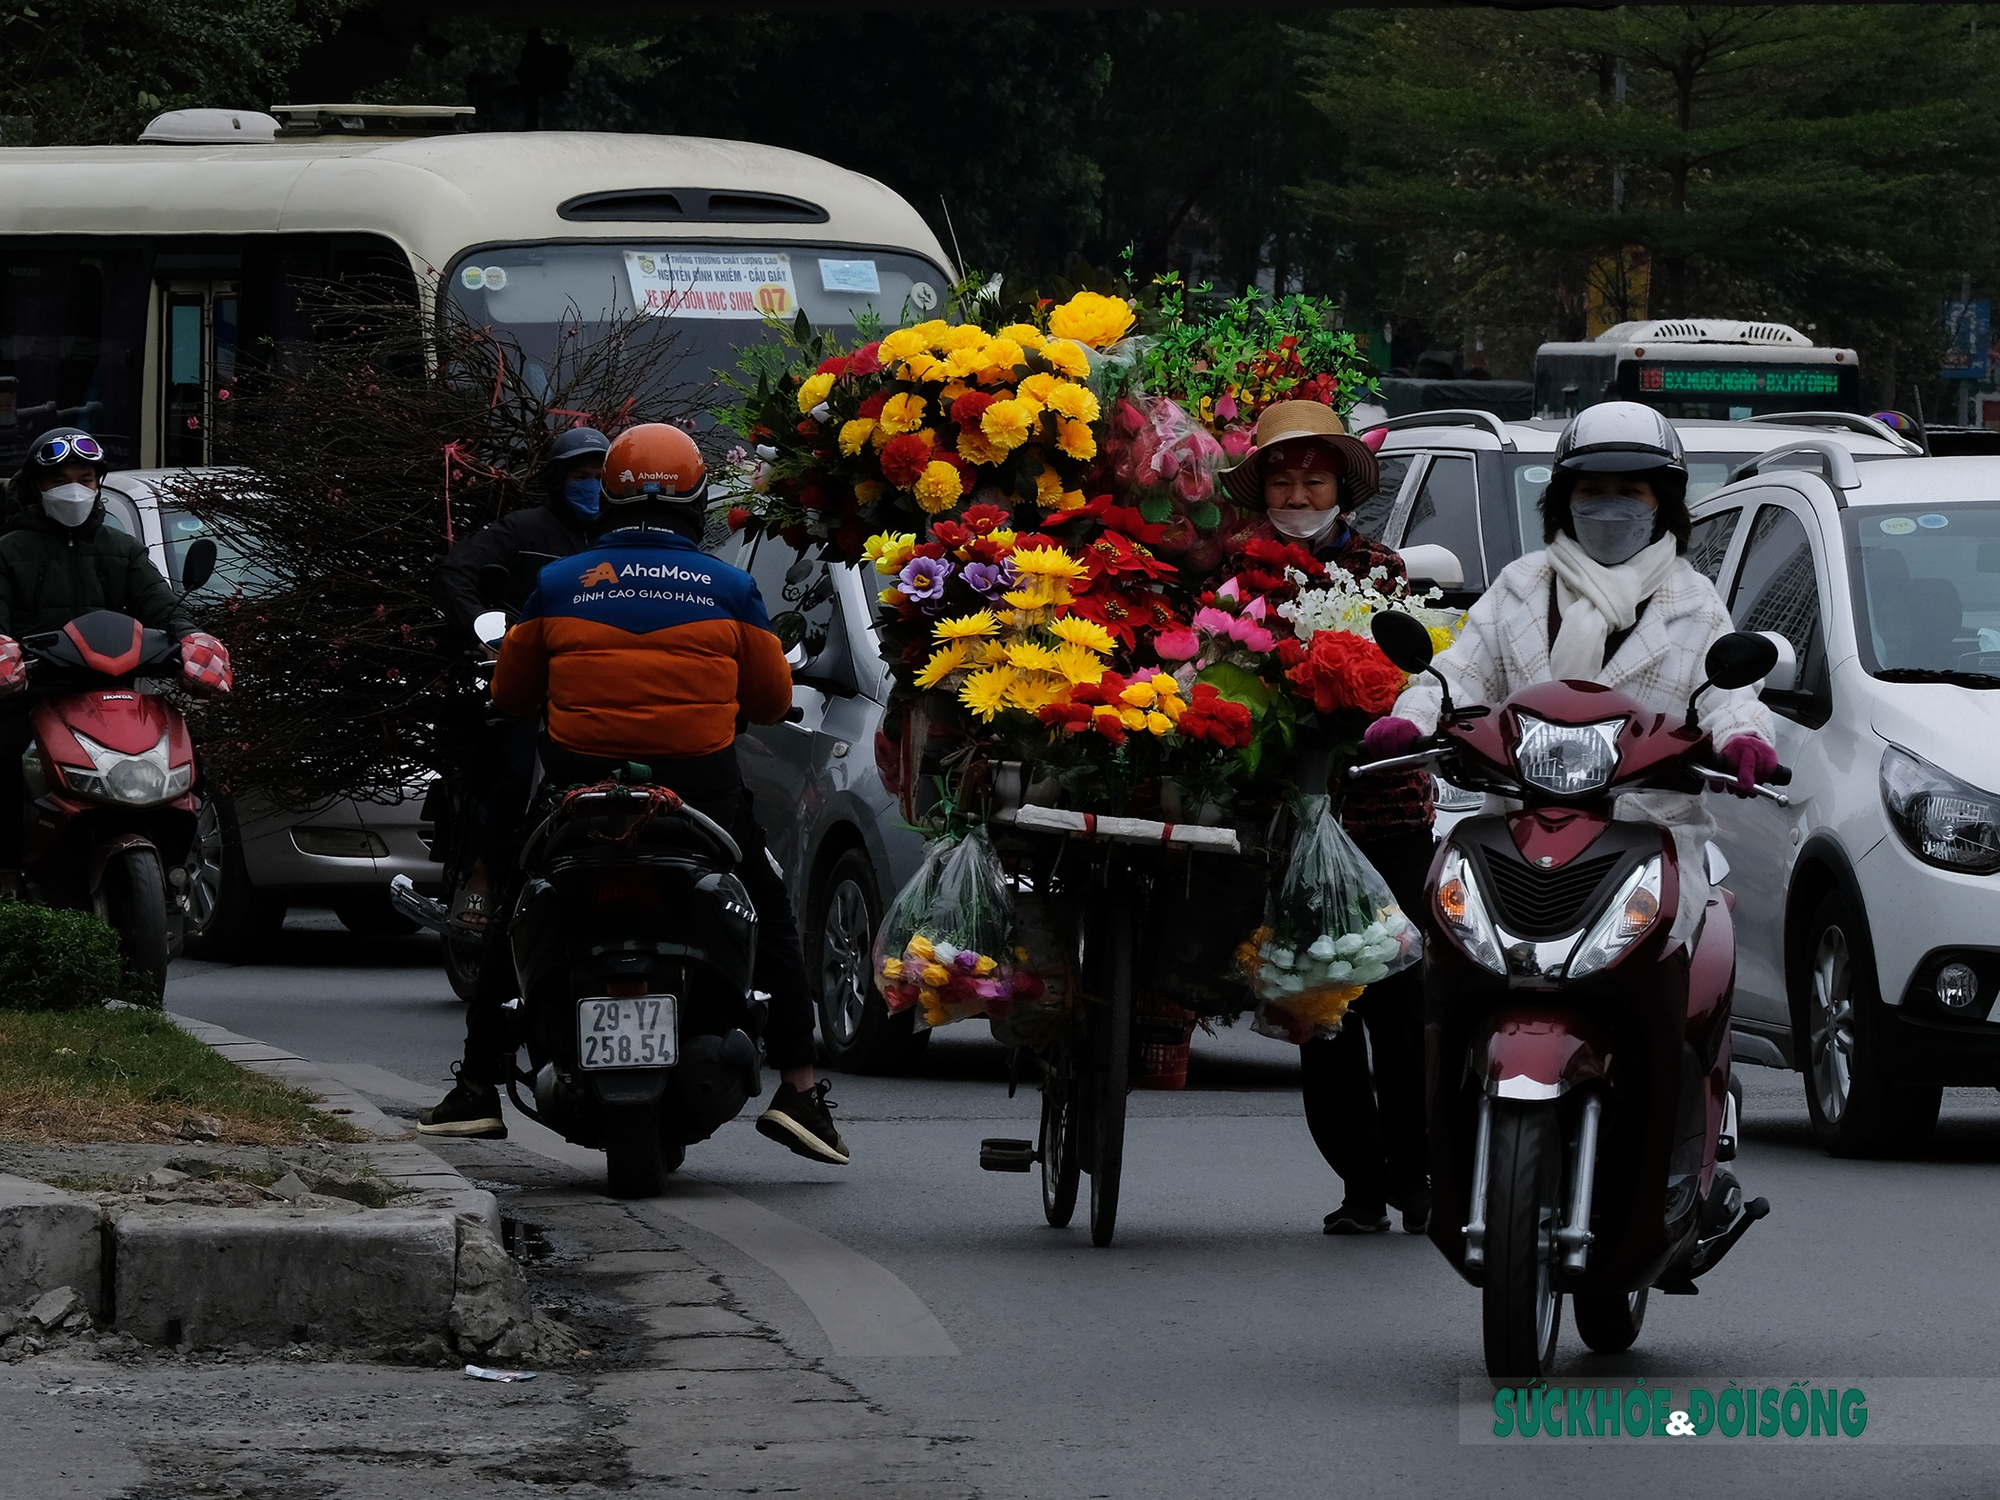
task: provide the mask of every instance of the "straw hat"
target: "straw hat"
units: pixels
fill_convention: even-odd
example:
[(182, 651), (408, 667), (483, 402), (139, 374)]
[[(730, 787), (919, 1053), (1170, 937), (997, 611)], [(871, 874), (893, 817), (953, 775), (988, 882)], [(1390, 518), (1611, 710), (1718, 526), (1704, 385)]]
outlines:
[(1348, 433), (1339, 415), (1330, 407), (1320, 402), (1294, 400), (1275, 403), (1262, 412), (1256, 428), (1256, 445), (1243, 461), (1219, 475), (1225, 490), (1237, 503), (1259, 509), (1263, 507), (1264, 460), (1277, 445), (1300, 440), (1316, 440), (1329, 448), (1340, 486), (1339, 507), (1346, 511), (1375, 493), (1379, 485), (1379, 467), (1375, 453), (1359, 438)]

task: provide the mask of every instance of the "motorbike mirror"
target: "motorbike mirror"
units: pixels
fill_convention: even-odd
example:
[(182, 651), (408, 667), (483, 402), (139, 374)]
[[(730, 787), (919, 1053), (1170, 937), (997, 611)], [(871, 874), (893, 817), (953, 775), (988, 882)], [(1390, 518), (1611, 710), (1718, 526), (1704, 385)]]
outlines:
[(1373, 616), (1371, 628), (1375, 641), (1392, 663), (1407, 673), (1420, 673), (1431, 666), (1434, 649), (1428, 630), (1412, 616), (1395, 611), (1384, 611)]
[(490, 610), (503, 610), (511, 600), (513, 589), (512, 571), (504, 564), (492, 563), (479, 568), (476, 578), (476, 585), (479, 601)]
[(473, 622), (473, 634), (484, 646), (497, 651), (505, 636), (508, 628), (505, 612), (498, 610), (489, 610), (478, 615)]
[(801, 554), (797, 560), (787, 569), (784, 582), (788, 585), (797, 585), (809, 577), (818, 565), (818, 556)]
[(1708, 651), (1705, 661), (1705, 671), (1710, 685), (1726, 689), (1734, 689), (1746, 687), (1768, 676), (1776, 664), (1779, 653), (1774, 643), (1761, 634), (1745, 632), (1732, 632), (1717, 639)]
[(182, 561), (181, 581), (184, 592), (191, 593), (201, 589), (212, 577), (217, 563), (218, 551), (215, 541), (208, 537), (199, 537), (189, 545)]
[(777, 615), (770, 621), (772, 631), (778, 638), (789, 659), (795, 651), (802, 652), (809, 633), (809, 623), (804, 615), (796, 610), (788, 610)]

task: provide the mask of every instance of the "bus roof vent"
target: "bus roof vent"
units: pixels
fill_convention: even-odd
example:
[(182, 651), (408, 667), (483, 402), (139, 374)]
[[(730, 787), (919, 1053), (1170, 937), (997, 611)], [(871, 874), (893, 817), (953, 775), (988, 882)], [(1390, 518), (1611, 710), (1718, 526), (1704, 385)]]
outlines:
[(1680, 319), (1627, 322), (1619, 324), (1597, 337), (1600, 342), (1626, 343), (1635, 342), (1662, 343), (1673, 342), (1778, 345), (1812, 347), (1812, 340), (1794, 328), (1779, 323), (1713, 319)]
[(269, 143), (276, 138), (280, 122), (268, 113), (212, 108), (190, 108), (163, 113), (152, 120), (138, 137), (140, 143), (175, 144)]
[(786, 223), (824, 223), (830, 214), (818, 204), (784, 194), (751, 190), (668, 187), (664, 188), (615, 190), (580, 195), (567, 200), (558, 207), (559, 217), (573, 222)]
[(370, 137), (404, 137), (452, 134), (469, 127), (476, 112), (472, 106), (390, 105), (360, 103), (273, 105), (272, 112), (281, 122), (282, 140)]

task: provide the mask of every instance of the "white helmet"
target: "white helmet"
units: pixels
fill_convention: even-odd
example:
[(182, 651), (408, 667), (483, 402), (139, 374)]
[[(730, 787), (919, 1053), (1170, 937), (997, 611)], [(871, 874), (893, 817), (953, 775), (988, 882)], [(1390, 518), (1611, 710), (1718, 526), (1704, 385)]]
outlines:
[(1553, 456), (1556, 468), (1573, 472), (1627, 472), (1665, 469), (1685, 477), (1687, 469), (1683, 447), (1671, 422), (1652, 408), (1635, 402), (1615, 401), (1590, 406), (1569, 421), (1560, 436)]

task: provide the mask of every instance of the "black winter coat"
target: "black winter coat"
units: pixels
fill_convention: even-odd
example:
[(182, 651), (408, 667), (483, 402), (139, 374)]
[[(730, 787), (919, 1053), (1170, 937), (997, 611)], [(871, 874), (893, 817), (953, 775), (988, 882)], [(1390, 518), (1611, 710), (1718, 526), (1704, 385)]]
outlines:
[(194, 630), (169, 582), (153, 564), (143, 544), (105, 521), (102, 502), (78, 528), (66, 527), (39, 511), (16, 511), (12, 529), (0, 536), (0, 634), (17, 639), (58, 629), (79, 616), (97, 609), (110, 609), (135, 617), (149, 628), (164, 630), (179, 640)]
[(477, 643), (472, 633), (473, 620), (488, 607), (479, 600), (478, 576), (482, 568), (495, 563), (507, 565), (513, 581), (509, 602), (517, 613), (535, 586), (541, 568), (584, 549), (588, 537), (563, 500), (518, 510), (455, 545), (440, 566), (437, 589), (439, 604), (452, 630), (468, 643)]

